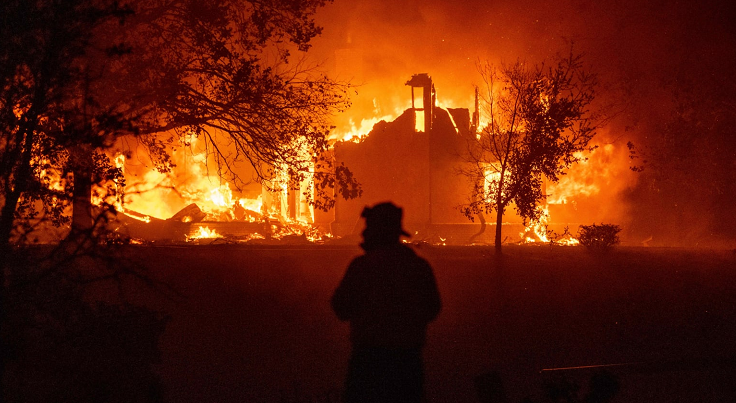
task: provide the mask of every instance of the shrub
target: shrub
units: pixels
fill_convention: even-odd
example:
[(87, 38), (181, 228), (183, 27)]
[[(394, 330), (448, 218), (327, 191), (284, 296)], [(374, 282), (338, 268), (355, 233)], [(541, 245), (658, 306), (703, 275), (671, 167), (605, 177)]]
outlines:
[(581, 245), (591, 247), (611, 247), (621, 242), (617, 234), (622, 230), (620, 226), (613, 224), (601, 224), (599, 225), (593, 224), (591, 225), (581, 225), (578, 231), (578, 239)]

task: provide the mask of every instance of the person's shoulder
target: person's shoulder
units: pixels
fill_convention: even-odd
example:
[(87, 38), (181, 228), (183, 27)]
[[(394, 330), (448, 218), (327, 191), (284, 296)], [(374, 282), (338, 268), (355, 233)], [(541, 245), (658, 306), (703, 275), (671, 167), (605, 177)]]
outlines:
[(402, 243), (403, 244), (398, 244), (397, 248), (403, 255), (414, 258), (418, 258), (421, 259), (417, 254), (415, 250), (407, 245)]
[(357, 266), (365, 264), (368, 260), (368, 258), (367, 254), (363, 254), (353, 258), (350, 263), (349, 266)]
[(410, 259), (416, 262), (428, 265), (429, 264), (427, 260), (416, 253), (414, 249), (404, 244), (400, 244), (397, 248), (400, 252), (405, 258)]

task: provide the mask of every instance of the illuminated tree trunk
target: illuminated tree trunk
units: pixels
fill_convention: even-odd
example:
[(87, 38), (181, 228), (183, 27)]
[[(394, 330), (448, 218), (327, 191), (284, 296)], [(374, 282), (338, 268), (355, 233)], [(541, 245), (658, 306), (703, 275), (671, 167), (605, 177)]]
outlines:
[(15, 214), (18, 203), (23, 193), (26, 189), (31, 176), (31, 164), (33, 144), (35, 140), (34, 131), (33, 127), (20, 127), (16, 135), (16, 143), (20, 145), (15, 153), (11, 154), (11, 158), (16, 159), (16, 162), (3, 173), (6, 177), (5, 190), (10, 190), (5, 193), (4, 202), (0, 216), (0, 269), (4, 270), (6, 266), (5, 258), (10, 255), (10, 241), (11, 235), (15, 221)]
[[(13, 189), (6, 193), (4, 199), (4, 204), (0, 213), (0, 282), (0, 326), (0, 345), (7, 346), (11, 345), (5, 339), (7, 322), (6, 319), (6, 313), (8, 306), (6, 299), (7, 292), (6, 292), (10, 279), (10, 269), (13, 252), (10, 243), (11, 235), (15, 221), (15, 211), (27, 179), (30, 175), (30, 146), (23, 151), (22, 156), (24, 157), (28, 156), (28, 159), (22, 159), (17, 168), (13, 183), (15, 186), (5, 183), (6, 189)], [(6, 354), (2, 353), (0, 356), (0, 374), (5, 374), (6, 358)], [(3, 382), (0, 382), (0, 396), (4, 396), (4, 391)], [(32, 144), (32, 132), (27, 139), (26, 145)], [(8, 173), (7, 177), (9, 181), (12, 176)]]
[(0, 216), (0, 261), (2, 265), (0, 269), (4, 269), (5, 257), (9, 256), (11, 234), (15, 220), (15, 212), (20, 196), (20, 191), (16, 191), (8, 192), (5, 196), (4, 204)]

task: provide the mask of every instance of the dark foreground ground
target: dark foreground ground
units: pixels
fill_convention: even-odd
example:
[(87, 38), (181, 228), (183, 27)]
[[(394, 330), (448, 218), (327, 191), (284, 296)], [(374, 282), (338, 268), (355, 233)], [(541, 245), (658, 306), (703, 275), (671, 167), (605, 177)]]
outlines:
[[(621, 390), (613, 402), (736, 402), (736, 253), (731, 251), (631, 248), (619, 248), (606, 253), (592, 253), (579, 247), (505, 247), (504, 259), (497, 259), (490, 247), (422, 247), (417, 249), (434, 267), (444, 305), (438, 320), (430, 325), (426, 350), (427, 394), (430, 402), (476, 402), (475, 378), (497, 370), (513, 403), (530, 394), (537, 402), (545, 381), (562, 375), (585, 389), (593, 369), (584, 368), (559, 371), (540, 371), (544, 369), (610, 364), (629, 364), (609, 368), (621, 381)], [(265, 247), (215, 245), (176, 247), (139, 247), (130, 252), (148, 267), (154, 277), (164, 280), (187, 297), (171, 302), (148, 290), (135, 297), (138, 301), (166, 312), (172, 317), (160, 342), (162, 360), (157, 368), (162, 378), (167, 402), (317, 402), (338, 401), (349, 353), (348, 326), (338, 321), (327, 303), (351, 258), (361, 253), (357, 247)]]

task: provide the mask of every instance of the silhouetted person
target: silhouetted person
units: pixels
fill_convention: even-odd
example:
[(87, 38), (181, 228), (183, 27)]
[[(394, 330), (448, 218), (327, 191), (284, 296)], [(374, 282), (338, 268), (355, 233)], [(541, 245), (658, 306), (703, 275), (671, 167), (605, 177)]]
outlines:
[(414, 251), (400, 242), (400, 236), (409, 236), (402, 228), (402, 209), (391, 203), (383, 203), (363, 209), (362, 216), (367, 221), (361, 246), (366, 254), (353, 259), (332, 298), (332, 307), (340, 320), (349, 321), (352, 350), (345, 387), (345, 401), (349, 403), (361, 402), (382, 403), (417, 403), (423, 400), (424, 378), (422, 352), (426, 337), (426, 325), (436, 318), (442, 308), (432, 268), (427, 261), (417, 256)]

